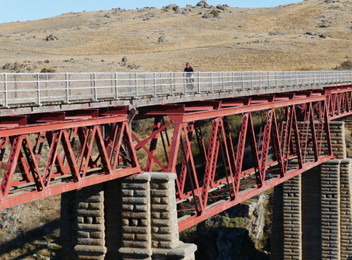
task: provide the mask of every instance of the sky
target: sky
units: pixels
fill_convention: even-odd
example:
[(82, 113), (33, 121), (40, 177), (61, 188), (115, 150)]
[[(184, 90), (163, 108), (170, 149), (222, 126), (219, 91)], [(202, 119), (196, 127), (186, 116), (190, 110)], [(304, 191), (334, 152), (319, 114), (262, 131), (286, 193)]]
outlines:
[[(147, 7), (153, 7), (160, 8), (169, 4), (175, 4), (181, 7), (185, 7), (187, 4), (191, 5), (195, 5), (201, 0), (183, 0), (179, 1), (175, 0), (151, 0), (147, 1), (139, 0), (62, 0), (58, 1), (50, 0), (14, 0), (8, 1), (4, 0), (0, 0), (0, 23), (33, 20), (45, 18), (71, 12), (109, 10), (113, 8), (132, 9)], [(206, 2), (210, 5), (226, 4), (232, 7), (248, 7), (252, 8), (259, 7), (269, 7), (287, 4), (291, 3), (300, 2), (300, 0), (269, 0), (265, 1), (261, 0), (207, 0)]]

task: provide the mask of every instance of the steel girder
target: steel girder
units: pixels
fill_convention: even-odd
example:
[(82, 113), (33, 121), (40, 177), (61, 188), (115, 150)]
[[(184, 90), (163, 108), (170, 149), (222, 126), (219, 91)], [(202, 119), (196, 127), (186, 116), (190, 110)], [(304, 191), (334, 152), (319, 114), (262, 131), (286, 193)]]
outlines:
[(35, 114), (27, 116), (0, 117), (0, 168), (1, 172), (0, 209), (137, 173), (142, 172), (135, 153), (143, 151), (147, 154), (145, 161), (140, 159), (144, 169), (150, 171), (177, 172), (176, 191), (180, 221), (178, 226), (183, 230), (285, 181), (332, 158), (330, 135), (328, 121), (352, 114), (352, 86), (343, 86), (322, 90), (306, 91), (227, 99), (220, 101), (201, 101), (188, 104), (157, 106), (139, 109), (139, 117), (154, 117), (154, 126), (150, 135), (145, 137), (143, 133), (131, 133), (126, 107), (94, 109), (56, 113)]
[[(323, 91), (293, 93), (241, 98), (237, 98), (211, 102), (207, 100), (202, 107), (201, 102), (189, 104), (154, 107), (153, 110), (144, 109), (140, 110), (140, 117), (157, 116), (151, 135), (145, 139), (134, 137), (137, 142), (136, 150), (143, 150), (147, 152), (147, 166), (149, 171), (158, 170), (177, 173), (176, 188), (176, 194), (178, 202), (179, 222), (179, 230), (181, 231), (279, 184), (333, 158), (330, 136), (327, 99)], [(168, 142), (163, 141), (160, 154), (156, 155), (155, 151), (162, 132), (165, 139), (171, 138)], [(166, 118), (162, 122), (161, 117)]]
[(326, 92), (328, 108), (328, 115), (330, 120), (331, 120), (347, 116), (352, 115), (352, 86), (344, 86), (346, 87), (341, 87), (331, 88), (327, 89)]
[(9, 207), (38, 199), (99, 183), (141, 172), (132, 142), (131, 133), (127, 115), (127, 108), (113, 108), (111, 109), (74, 111), (63, 113), (52, 113), (4, 118), (0, 118), (0, 167), (1, 171), (0, 202), (0, 209)]

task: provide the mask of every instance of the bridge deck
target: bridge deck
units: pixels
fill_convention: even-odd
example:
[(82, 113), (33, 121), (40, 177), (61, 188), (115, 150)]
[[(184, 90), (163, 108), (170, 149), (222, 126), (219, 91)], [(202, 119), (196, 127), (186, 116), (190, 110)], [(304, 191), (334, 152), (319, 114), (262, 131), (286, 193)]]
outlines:
[(206, 100), (220, 99), (232, 97), (245, 96), (302, 90), (322, 89), (325, 87), (352, 84), (352, 71), (272, 71), (268, 72), (195, 72), (190, 83), (184, 72), (148, 73), (40, 73), (32, 74), (28, 73), (0, 74), (0, 83), (3, 87), (0, 91), (0, 116), (4, 116), (57, 111), (63, 111), (91, 108), (118, 106), (140, 107), (144, 106)]

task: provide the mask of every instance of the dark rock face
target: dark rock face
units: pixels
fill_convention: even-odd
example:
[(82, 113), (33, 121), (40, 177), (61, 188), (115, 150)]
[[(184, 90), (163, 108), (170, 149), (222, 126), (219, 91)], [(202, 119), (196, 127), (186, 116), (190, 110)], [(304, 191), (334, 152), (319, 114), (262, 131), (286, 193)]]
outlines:
[(237, 259), (240, 257), (246, 246), (245, 244), (249, 242), (248, 239), (248, 231), (244, 228), (238, 228), (227, 232), (225, 231), (220, 231), (218, 234), (217, 242), (218, 254), (217, 260), (228, 259)]
[(261, 194), (250, 203), (240, 204), (223, 213), (206, 220), (195, 227), (193, 231), (187, 231), (180, 234), (183, 241), (195, 243), (198, 247), (196, 254), (196, 259), (211, 260), (260, 259), (269, 259), (270, 242), (269, 242), (271, 227), (267, 220), (271, 215), (271, 209), (268, 194)]

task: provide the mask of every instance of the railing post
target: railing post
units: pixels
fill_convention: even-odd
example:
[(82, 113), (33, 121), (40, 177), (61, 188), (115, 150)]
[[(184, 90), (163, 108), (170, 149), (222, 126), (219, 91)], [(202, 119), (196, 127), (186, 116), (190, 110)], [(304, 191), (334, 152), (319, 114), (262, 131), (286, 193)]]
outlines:
[(197, 72), (198, 78), (198, 92), (197, 92), (199, 95), (200, 91), (200, 74), (201, 73)]
[(135, 73), (135, 98), (138, 99), (139, 98), (138, 87), (137, 73)]
[(268, 82), (267, 86), (269, 90), (270, 87), (270, 74), (268, 70), (267, 75), (267, 84)]
[(7, 74), (5, 73), (3, 74), (4, 78), (4, 106), (7, 107), (8, 107), (8, 96), (7, 81)]
[(211, 71), (211, 93), (214, 93), (213, 78), (213, 74)]
[(67, 73), (65, 73), (65, 101), (66, 103), (70, 103), (69, 94), (69, 74)]
[(118, 83), (118, 75), (115, 71), (114, 75), (115, 77), (114, 81), (115, 87), (115, 99), (118, 100), (119, 98)]
[(96, 82), (96, 73), (93, 73), (93, 87), (94, 95), (93, 99), (94, 101), (98, 101), (98, 96)]
[(333, 80), (334, 84), (337, 86), (338, 85), (338, 81), (335, 73), (331, 73)]
[(245, 87), (244, 80), (244, 72), (240, 73), (242, 74), (242, 89), (244, 92), (244, 85)]
[(40, 98), (40, 77), (38, 72), (36, 75), (36, 94), (37, 98), (36, 96), (37, 101), (37, 105), (41, 106), (39, 105), (41, 105)]
[(224, 72), (222, 72), (222, 90), (223, 92), (225, 87), (224, 84)]
[(232, 73), (232, 93), (234, 90), (235, 79), (234, 72), (232, 72)]
[(319, 84), (321, 88), (322, 82), (322, 71), (318, 74), (320, 74), (319, 80)]
[(263, 84), (262, 77), (263, 79), (262, 75), (263, 77), (263, 72), (261, 72), (263, 71), (259, 72), (259, 88), (260, 90), (263, 86)]
[(186, 89), (187, 81), (185, 73), (183, 71), (182, 76), (183, 90), (184, 95), (186, 95)]
[(251, 85), (250, 89), (253, 90), (253, 72), (251, 72)]
[(156, 97), (156, 74), (154, 71), (153, 76), (153, 96)]
[(171, 92), (170, 90), (171, 95), (174, 95), (173, 82), (173, 77), (171, 72), (170, 75), (170, 84)]
[(275, 70), (275, 87), (277, 90), (278, 86), (277, 73)]
[(174, 78), (172, 72), (170, 72), (170, 76), (171, 90), (172, 90), (171, 95), (174, 95), (174, 91), (176, 91), (175, 85), (174, 82)]

